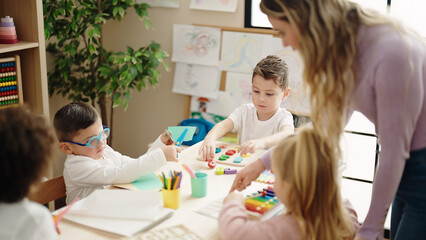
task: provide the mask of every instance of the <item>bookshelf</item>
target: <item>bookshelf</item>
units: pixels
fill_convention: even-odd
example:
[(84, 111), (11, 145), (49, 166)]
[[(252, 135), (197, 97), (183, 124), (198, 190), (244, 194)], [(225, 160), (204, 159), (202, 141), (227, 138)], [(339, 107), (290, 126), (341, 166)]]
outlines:
[(43, 19), (43, 13), (42, 0), (0, 0), (0, 17), (9, 16), (13, 18), (19, 42), (16, 44), (0, 44), (0, 58), (12, 57), (16, 54), (20, 56), (20, 60), (22, 80), (22, 88), (24, 104), (28, 106), (34, 114), (41, 114), (49, 121), (49, 113), (48, 90), (47, 80), (46, 59)]

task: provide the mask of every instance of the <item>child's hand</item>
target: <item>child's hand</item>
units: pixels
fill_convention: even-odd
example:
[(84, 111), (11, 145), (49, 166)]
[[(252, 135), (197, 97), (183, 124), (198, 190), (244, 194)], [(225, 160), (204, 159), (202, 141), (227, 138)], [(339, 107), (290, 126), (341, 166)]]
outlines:
[(265, 167), (262, 162), (262, 161), (258, 159), (254, 162), (248, 166), (240, 170), (239, 169), (235, 178), (232, 186), (230, 192), (232, 192), (235, 190), (241, 191), (251, 184), (252, 181), (256, 180), (265, 169)]
[(244, 142), (238, 149), (238, 151), (242, 157), (248, 153), (254, 153), (255, 151), (256, 150), (265, 148), (265, 144), (264, 141), (260, 140), (251, 140)]
[(161, 141), (166, 145), (172, 145), (174, 143), (172, 139), (171, 138), (172, 134), (169, 130), (165, 130), (169, 132), (169, 134), (168, 134), (165, 132), (164, 131), (161, 135)]
[(178, 147), (174, 145), (168, 145), (170, 146), (166, 146), (162, 147), (162, 150), (165, 156), (167, 161), (173, 162), (177, 162), (178, 161), (177, 157), (178, 151), (180, 154), (181, 150), (179, 147)]
[(206, 161), (210, 161), (209, 160), (214, 158), (216, 145), (215, 144), (216, 141), (208, 138), (206, 137), (204, 140), (202, 145), (199, 150), (198, 155), (202, 155), (202, 159)]
[(229, 201), (240, 201), (243, 205), (244, 203), (244, 198), (243, 194), (234, 191), (234, 192), (229, 193), (227, 197), (224, 199), (223, 203), (225, 203)]

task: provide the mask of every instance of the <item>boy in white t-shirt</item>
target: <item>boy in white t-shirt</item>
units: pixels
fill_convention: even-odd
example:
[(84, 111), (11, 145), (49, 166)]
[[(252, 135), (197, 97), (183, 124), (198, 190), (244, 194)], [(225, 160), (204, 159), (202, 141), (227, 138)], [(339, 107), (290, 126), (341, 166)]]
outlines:
[(178, 161), (176, 157), (178, 152), (180, 152), (180, 148), (174, 145), (166, 133), (163, 133), (153, 144), (147, 153), (135, 159), (125, 156), (114, 150), (106, 144), (106, 140), (109, 135), (109, 129), (102, 126), (101, 119), (97, 111), (93, 106), (83, 103), (71, 103), (63, 107), (55, 114), (54, 121), (54, 126), (57, 137), (60, 142), (59, 147), (67, 156), (64, 166), (64, 170), (63, 174), (66, 187), (67, 204), (74, 200), (77, 196), (81, 199), (86, 197), (96, 189), (101, 189), (107, 187), (112, 184), (129, 183), (137, 179), (143, 175), (154, 172), (169, 161)]
[(52, 163), (55, 152), (54, 144), (55, 140), (53, 131), (46, 123), (42, 117), (33, 114), (21, 107), (16, 107), (0, 110), (0, 154), (0, 239), (14, 240), (31, 239), (37, 240), (41, 239), (46, 240), (57, 239), (57, 234), (54, 225), (52, 216), (49, 210), (44, 206), (28, 199), (27, 195), (34, 193), (43, 176), (46, 176)]
[(228, 118), (215, 125), (205, 138), (203, 143), (199, 150), (199, 154), (203, 159), (207, 161), (213, 158), (215, 153), (215, 142), (221, 137), (234, 128), (238, 133), (240, 146), (238, 150), (242, 156), (254, 152), (258, 149), (267, 149), (277, 144), (280, 140), (289, 135), (294, 133), (294, 127), (292, 114), (285, 109), (280, 107), (281, 102), (287, 98), (290, 92), (288, 85), (288, 68), (283, 59), (275, 55), (270, 55), (260, 61), (253, 70), (252, 83), (252, 103), (243, 105), (234, 110)]

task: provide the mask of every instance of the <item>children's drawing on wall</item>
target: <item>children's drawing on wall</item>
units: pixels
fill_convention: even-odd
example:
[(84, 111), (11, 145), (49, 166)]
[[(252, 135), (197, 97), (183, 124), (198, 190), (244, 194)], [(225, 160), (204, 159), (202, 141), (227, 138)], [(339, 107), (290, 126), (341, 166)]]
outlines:
[(180, 24), (174, 24), (172, 61), (179, 62), (183, 62), (191, 64), (197, 64), (213, 66), (217, 66), (219, 61), (219, 55), (221, 32), (219, 28), (202, 27)]
[(222, 40), (221, 63), (222, 69), (227, 71), (247, 73), (252, 73), (253, 69), (259, 60), (261, 59), (262, 49), (264, 38), (271, 38), (271, 35), (258, 34), (224, 31)]
[(164, 7), (175, 8), (179, 8), (180, 6), (180, 1), (178, 0), (136, 0), (136, 3), (140, 4), (141, 3), (146, 3), (153, 7)]
[(172, 92), (176, 93), (196, 96), (200, 96), (215, 99), (218, 97), (219, 88), (220, 80), (220, 70), (216, 67), (204, 66), (200, 65), (181, 63), (176, 63), (173, 88)]
[(229, 104), (233, 101), (229, 93), (223, 91), (219, 91), (218, 98), (216, 99), (211, 99), (199, 97), (191, 97), (191, 108), (190, 106), (191, 113), (191, 118), (201, 118), (214, 123), (217, 123), (227, 118), (231, 113), (234, 109), (233, 104)]
[(237, 7), (238, 0), (191, 0), (190, 7), (192, 9), (206, 10), (213, 11), (231, 12), (235, 12)]
[(293, 50), (289, 47), (283, 48), (282, 44), (281, 39), (277, 38), (267, 38), (263, 43), (262, 57), (266, 57), (267, 55), (274, 54), (281, 56), (287, 64), (289, 69), (289, 87), (291, 88), (291, 92), (287, 100), (283, 102), (281, 106), (294, 113), (302, 115), (309, 115), (310, 111), (309, 101), (309, 97), (303, 86), (302, 81), (303, 65), (303, 61), (299, 53)]
[(228, 94), (229, 92), (230, 97), (232, 100), (229, 104), (233, 105), (234, 109), (243, 104), (250, 103), (252, 102), (251, 97), (252, 85), (251, 81), (252, 77), (252, 74), (248, 74), (231, 72), (227, 72), (226, 75), (226, 81), (225, 90)]

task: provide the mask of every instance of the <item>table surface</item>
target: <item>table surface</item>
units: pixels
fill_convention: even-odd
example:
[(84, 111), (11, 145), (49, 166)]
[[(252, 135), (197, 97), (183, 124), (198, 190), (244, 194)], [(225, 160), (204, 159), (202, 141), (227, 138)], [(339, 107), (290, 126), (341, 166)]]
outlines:
[[(179, 155), (179, 162), (168, 163), (157, 171), (157, 173), (162, 171), (167, 172), (170, 170), (183, 171), (183, 177), (181, 185), (181, 201), (179, 209), (175, 210), (174, 214), (169, 218), (149, 230), (153, 231), (182, 224), (197, 235), (204, 239), (219, 239), (218, 230), (218, 223), (216, 219), (194, 212), (210, 203), (224, 198), (228, 193), (236, 175), (216, 175), (215, 170), (208, 167), (207, 163), (196, 159), (199, 147), (201, 142), (182, 151)], [(124, 237), (87, 227), (63, 219), (59, 225), (61, 232), (58, 239), (125, 239)], [(192, 197), (191, 192), (190, 176), (182, 167), (182, 163), (187, 164), (192, 170), (196, 169), (208, 174), (207, 191), (207, 197), (199, 198)], [(242, 167), (231, 166), (218, 164), (218, 166), (235, 169), (242, 169)]]
[[(182, 224), (195, 234), (204, 239), (220, 239), (218, 233), (218, 220), (195, 212), (211, 203), (215, 202), (219, 199), (223, 199), (228, 193), (236, 175), (216, 175), (214, 169), (210, 169), (204, 161), (197, 160), (198, 150), (202, 142), (200, 142), (182, 151), (179, 155), (179, 162), (169, 162), (155, 173), (168, 172), (170, 170), (183, 171), (183, 177), (181, 185), (181, 201), (179, 209), (175, 210), (174, 214), (169, 218), (147, 231), (154, 231)], [(363, 221), (368, 211), (371, 195), (371, 184), (365, 184), (354, 181), (343, 179), (341, 183), (342, 195), (344, 199), (349, 199), (357, 212), (359, 221)], [(77, 224), (64, 219), (58, 224), (61, 231), (58, 239), (89, 239), (93, 240), (100, 239), (127, 239), (124, 237)], [(192, 197), (191, 192), (190, 176), (182, 167), (181, 163), (186, 163), (192, 170), (196, 169), (208, 174), (207, 191), (207, 196), (202, 198), (196, 198)], [(219, 161), (217, 166), (227, 168), (238, 169), (242, 169), (242, 167), (223, 165)], [(390, 214), (388, 214), (385, 226), (389, 230), (389, 222)]]

